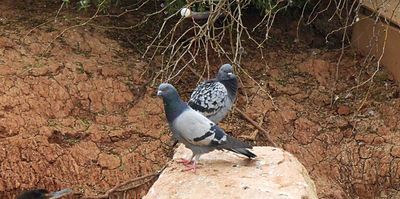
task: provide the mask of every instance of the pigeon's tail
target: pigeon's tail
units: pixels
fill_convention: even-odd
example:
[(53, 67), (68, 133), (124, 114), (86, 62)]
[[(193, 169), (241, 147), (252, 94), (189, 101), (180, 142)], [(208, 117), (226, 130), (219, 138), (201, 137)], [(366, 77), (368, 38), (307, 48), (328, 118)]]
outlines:
[(236, 148), (234, 149), (230, 149), (230, 151), (244, 155), (248, 157), (249, 158), (253, 158), (257, 157), (256, 155), (247, 149), (245, 148)]
[(225, 145), (224, 144), (224, 148), (230, 151), (244, 155), (248, 157), (249, 158), (255, 158), (256, 156), (255, 154), (248, 150), (248, 149), (252, 149), (252, 146), (246, 143), (229, 136), (227, 136), (227, 141)]

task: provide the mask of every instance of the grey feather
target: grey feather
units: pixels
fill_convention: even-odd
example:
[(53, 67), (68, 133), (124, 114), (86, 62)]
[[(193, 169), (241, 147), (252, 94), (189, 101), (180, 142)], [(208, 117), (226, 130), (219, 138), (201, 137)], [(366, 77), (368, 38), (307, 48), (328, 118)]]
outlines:
[(214, 150), (227, 150), (244, 155), (250, 158), (256, 157), (256, 155), (249, 151), (253, 147), (226, 134), (219, 126), (200, 113), (194, 110), (184, 102), (180, 98), (175, 88), (169, 84), (161, 84), (157, 93), (159, 95), (163, 98), (164, 106), (165, 111), (169, 125), (175, 139), (182, 143), (193, 152), (193, 156), (197, 162), (201, 154), (207, 153)]
[(227, 114), (231, 108), (234, 102), (236, 97), (237, 87), (237, 79), (233, 72), (234, 72), (232, 66), (229, 64), (223, 64), (220, 68), (216, 78), (200, 83), (193, 92), (188, 103), (191, 108), (201, 113), (215, 123), (219, 123)]

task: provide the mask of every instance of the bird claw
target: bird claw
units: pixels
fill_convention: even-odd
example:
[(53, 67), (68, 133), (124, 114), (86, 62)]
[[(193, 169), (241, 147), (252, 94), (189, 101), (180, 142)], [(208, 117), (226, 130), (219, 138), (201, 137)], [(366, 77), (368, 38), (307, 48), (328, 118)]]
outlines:
[(186, 168), (181, 171), (193, 171), (195, 174), (196, 170), (196, 169), (200, 163), (196, 163), (195, 161), (189, 160), (182, 158), (179, 159), (175, 161), (178, 163), (182, 163)]
[(193, 171), (194, 174), (196, 171), (197, 166), (196, 163), (192, 163), (194, 164), (186, 165), (185, 164), (186, 168), (183, 170), (181, 170), (185, 172), (186, 171)]
[(188, 160), (183, 158), (178, 159), (176, 162), (179, 163), (181, 163), (186, 166), (187, 166), (193, 163), (193, 161), (192, 160)]

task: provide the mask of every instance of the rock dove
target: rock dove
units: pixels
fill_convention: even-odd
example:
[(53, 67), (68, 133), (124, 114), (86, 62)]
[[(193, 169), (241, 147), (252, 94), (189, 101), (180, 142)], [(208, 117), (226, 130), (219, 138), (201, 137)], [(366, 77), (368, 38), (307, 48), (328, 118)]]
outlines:
[(26, 191), (15, 198), (18, 199), (56, 199), (64, 196), (69, 194), (73, 192), (71, 189), (65, 189), (55, 192), (49, 193), (49, 191), (45, 189), (33, 189), (35, 190)]
[(193, 156), (188, 160), (181, 161), (191, 170), (195, 171), (197, 162), (202, 154), (207, 153), (216, 149), (219, 150), (227, 150), (247, 156), (249, 158), (253, 158), (257, 156), (249, 151), (253, 147), (226, 134), (219, 126), (200, 113), (194, 110), (186, 103), (182, 101), (176, 89), (171, 84), (163, 83), (158, 88), (157, 95), (162, 97), (164, 104), (164, 108), (169, 126), (175, 139), (182, 143), (193, 152)]
[(224, 118), (231, 108), (235, 99), (238, 85), (236, 76), (234, 75), (232, 66), (229, 64), (223, 64), (220, 68), (216, 78), (201, 83), (197, 87), (193, 92), (188, 103), (191, 108), (201, 113), (215, 123), (218, 123)]

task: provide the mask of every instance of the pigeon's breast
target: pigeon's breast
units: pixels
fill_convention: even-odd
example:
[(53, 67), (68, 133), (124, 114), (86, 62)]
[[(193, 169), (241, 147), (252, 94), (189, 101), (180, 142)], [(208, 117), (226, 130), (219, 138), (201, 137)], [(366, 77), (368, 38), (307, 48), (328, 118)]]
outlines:
[(209, 114), (207, 117), (211, 120), (216, 123), (219, 123), (227, 114), (230, 110), (233, 104), (233, 103), (229, 97), (227, 95), (224, 101), (224, 104), (218, 111), (213, 114)]

